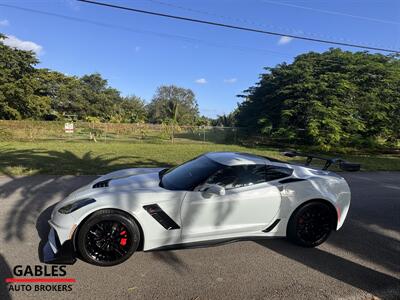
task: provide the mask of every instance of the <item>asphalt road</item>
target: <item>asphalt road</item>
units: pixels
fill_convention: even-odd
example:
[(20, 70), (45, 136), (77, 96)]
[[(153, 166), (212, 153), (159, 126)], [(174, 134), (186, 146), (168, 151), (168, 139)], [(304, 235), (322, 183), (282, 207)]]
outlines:
[(64, 176), (0, 177), (0, 299), (23, 299), (34, 296), (43, 299), (58, 297), (60, 299), (115, 299), (119, 298), (142, 299), (330, 299), (400, 299), (400, 172), (379, 172), (345, 174), (353, 193), (353, 199), (349, 215), (342, 230), (334, 233), (326, 243), (316, 249), (306, 249), (291, 245), (284, 238), (257, 242), (239, 242), (214, 247), (158, 252), (136, 253), (124, 264), (108, 268), (95, 267), (80, 261), (67, 268), (67, 276), (76, 278), (77, 282), (73, 284), (72, 291), (64, 292), (51, 291), (47, 292), (9, 292), (3, 278), (13, 277), (12, 270), (17, 265), (41, 265), (38, 256), (38, 250), (41, 239), (45, 239), (49, 229), (46, 222), (49, 217), (51, 206), (73, 190), (93, 179), (89, 176)]

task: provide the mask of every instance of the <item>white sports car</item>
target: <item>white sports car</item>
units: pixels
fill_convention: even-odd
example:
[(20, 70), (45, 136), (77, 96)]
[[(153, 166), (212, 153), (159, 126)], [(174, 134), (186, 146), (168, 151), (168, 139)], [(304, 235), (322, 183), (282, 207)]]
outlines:
[[(48, 263), (74, 263), (76, 255), (90, 263), (102, 266), (116, 265), (126, 260), (137, 250), (143, 251), (214, 244), (226, 241), (286, 236), (296, 244), (307, 247), (314, 247), (324, 242), (332, 230), (337, 230), (342, 226), (350, 206), (350, 189), (344, 178), (326, 169), (333, 163), (338, 163), (341, 168), (348, 171), (357, 171), (361, 166), (338, 159), (329, 159), (292, 152), (285, 154), (289, 156), (307, 156), (306, 167), (251, 154), (226, 152), (215, 152), (202, 155), (174, 168), (136, 168), (117, 171), (100, 177), (91, 183), (77, 190), (55, 206), (51, 216), (48, 241), (43, 250), (43, 260)], [(313, 158), (326, 159), (325, 167), (321, 170), (307, 167)]]

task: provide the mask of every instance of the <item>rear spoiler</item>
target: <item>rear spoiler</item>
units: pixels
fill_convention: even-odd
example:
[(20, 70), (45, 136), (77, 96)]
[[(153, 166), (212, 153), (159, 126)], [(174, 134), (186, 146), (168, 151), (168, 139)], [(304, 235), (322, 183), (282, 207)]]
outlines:
[(288, 157), (306, 157), (306, 159), (305, 166), (309, 166), (311, 163), (313, 159), (317, 159), (325, 161), (325, 165), (323, 166), (322, 170), (328, 170), (329, 167), (333, 164), (337, 164), (341, 170), (350, 172), (359, 171), (361, 167), (361, 165), (357, 163), (354, 163), (348, 162), (340, 158), (329, 158), (317, 155), (301, 153), (296, 151), (286, 151), (288, 152), (283, 152), (282, 154)]

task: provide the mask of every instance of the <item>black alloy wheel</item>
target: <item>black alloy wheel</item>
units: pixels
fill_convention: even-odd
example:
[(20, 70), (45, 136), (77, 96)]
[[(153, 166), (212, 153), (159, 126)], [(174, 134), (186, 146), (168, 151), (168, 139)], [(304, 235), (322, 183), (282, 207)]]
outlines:
[(134, 220), (123, 214), (117, 213), (112, 210), (102, 210), (93, 214), (83, 225), (79, 230), (77, 243), (78, 249), (83, 259), (88, 262), (96, 265), (105, 266), (110, 266), (118, 264), (126, 260), (135, 252), (138, 247), (140, 239), (140, 232)]
[(323, 243), (329, 236), (333, 229), (334, 221), (334, 216), (331, 209), (328, 205), (321, 202), (311, 202), (301, 207), (292, 215), (289, 221), (287, 233), (289, 239), (296, 244), (306, 247), (315, 247)]

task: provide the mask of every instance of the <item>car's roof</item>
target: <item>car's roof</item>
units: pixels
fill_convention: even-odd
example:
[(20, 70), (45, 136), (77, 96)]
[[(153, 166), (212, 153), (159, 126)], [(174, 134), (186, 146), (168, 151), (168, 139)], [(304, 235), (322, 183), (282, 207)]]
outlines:
[(270, 162), (270, 160), (266, 158), (252, 154), (235, 152), (212, 152), (205, 154), (205, 156), (214, 161), (221, 164), (229, 166), (241, 165), (256, 164), (264, 164)]

